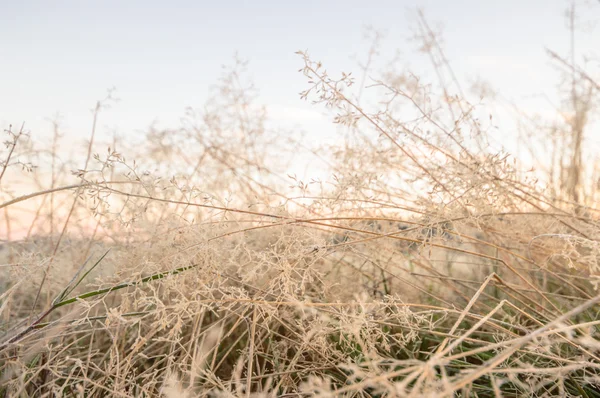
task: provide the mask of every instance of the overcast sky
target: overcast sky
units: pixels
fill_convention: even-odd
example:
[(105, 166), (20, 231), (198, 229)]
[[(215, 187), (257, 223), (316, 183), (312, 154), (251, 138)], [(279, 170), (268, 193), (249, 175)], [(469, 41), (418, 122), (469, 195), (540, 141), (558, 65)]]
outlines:
[[(272, 117), (286, 125), (295, 124), (328, 137), (333, 131), (319, 109), (301, 101), (297, 93), (307, 87), (298, 70), (303, 64), (294, 51), (306, 49), (332, 72), (358, 70), (352, 56), (364, 57), (369, 44), (363, 38), (363, 27), (369, 25), (386, 33), (381, 56), (390, 58), (395, 49), (401, 49), (404, 59), (417, 71), (426, 59), (415, 54), (416, 45), (408, 40), (415, 25), (414, 9), (421, 6), (432, 25), (442, 24), (447, 54), (459, 78), (466, 82), (480, 76), (486, 79), (505, 96), (520, 101), (530, 94), (555, 94), (556, 74), (543, 50), (548, 46), (566, 55), (569, 41), (564, 14), (570, 2), (562, 0), (513, 0), (495, 1), (479, 0), (293, 1), (191, 1), (114, 0), (92, 1), (18, 1), (0, 0), (0, 49), (2, 53), (0, 88), (0, 121), (1, 125), (26, 123), (33, 136), (41, 137), (49, 131), (48, 119), (60, 111), (67, 134), (83, 138), (89, 136), (90, 108), (113, 86), (121, 101), (100, 121), (103, 133), (115, 129), (125, 137), (157, 120), (164, 126), (175, 125), (187, 106), (203, 106), (210, 86), (220, 76), (222, 64), (231, 64), (235, 52), (248, 61), (250, 73)], [(581, 52), (600, 48), (599, 27), (591, 34), (580, 34), (577, 44)], [(581, 5), (582, 21), (600, 20), (600, 7), (589, 1), (590, 6)]]

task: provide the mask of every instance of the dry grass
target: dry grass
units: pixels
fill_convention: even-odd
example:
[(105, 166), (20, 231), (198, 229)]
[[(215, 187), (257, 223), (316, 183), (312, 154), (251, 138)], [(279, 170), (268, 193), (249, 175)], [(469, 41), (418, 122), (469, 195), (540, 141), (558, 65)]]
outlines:
[[(587, 173), (581, 153), (570, 153), (569, 183), (562, 188), (536, 180), (540, 177), (522, 171), (519, 161), (488, 144), (490, 125), (477, 118), (486, 108), (466, 100), (426, 19), (418, 20), (422, 40), (440, 81), (426, 82), (412, 74), (388, 71), (368, 89), (385, 102), (359, 101), (363, 84), (355, 92), (352, 75), (331, 76), (306, 53), (299, 53), (309, 85), (302, 97), (331, 109), (348, 134), (338, 147), (314, 149), (311, 154), (329, 162), (332, 180), (305, 182), (286, 176), (286, 159), (299, 152), (302, 144), (267, 128), (266, 115), (254, 105), (252, 88), (242, 84), (245, 64), (238, 62), (219, 83), (215, 95), (202, 112), (189, 112), (180, 129), (149, 131), (143, 144), (96, 143), (95, 125), (110, 97), (97, 103), (89, 144), (76, 165), (59, 163), (60, 127), (57, 123), (51, 151), (28, 144), (24, 132), (7, 131), (9, 139), (0, 176), (0, 207), (5, 240), (0, 247), (0, 395), (9, 397), (58, 396), (359, 396), (600, 396), (600, 343), (599, 336), (600, 228), (594, 193), (584, 189)], [(9, 188), (21, 177), (38, 186), (35, 194), (21, 195)], [(16, 239), (18, 220), (31, 219), (22, 239)], [(582, 134), (585, 126), (580, 123), (564, 134)], [(577, 83), (594, 87), (588, 74)], [(99, 145), (109, 149), (93, 155)]]

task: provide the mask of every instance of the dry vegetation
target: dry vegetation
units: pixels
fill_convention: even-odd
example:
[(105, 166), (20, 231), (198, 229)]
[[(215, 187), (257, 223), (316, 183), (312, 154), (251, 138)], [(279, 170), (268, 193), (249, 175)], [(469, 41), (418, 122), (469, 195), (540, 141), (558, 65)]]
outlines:
[[(306, 53), (299, 53), (308, 86), (302, 97), (331, 110), (346, 133), (336, 147), (314, 149), (312, 155), (329, 162), (332, 180), (304, 182), (286, 175), (286, 161), (305, 144), (267, 128), (267, 115), (256, 106), (254, 89), (245, 83), (241, 61), (226, 73), (203, 111), (189, 111), (179, 129), (151, 130), (140, 144), (100, 143), (95, 136), (97, 121), (111, 96), (96, 105), (89, 146), (71, 163), (60, 160), (61, 128), (57, 122), (53, 141), (41, 149), (32, 144), (23, 130), (10, 127), (0, 175), (1, 246), (0, 257), (0, 397), (90, 396), (356, 396), (600, 396), (600, 292), (600, 238), (596, 158), (586, 158), (583, 143), (600, 87), (585, 71), (555, 53), (554, 58), (570, 77), (569, 120), (550, 129), (551, 139), (540, 138), (557, 155), (539, 167), (546, 175), (524, 172), (521, 162), (489, 143), (493, 126), (483, 104), (466, 101), (435, 35), (422, 17), (417, 21), (422, 45), (437, 74), (437, 82), (427, 82), (414, 74), (389, 68), (376, 79), (355, 84), (351, 74), (330, 74)], [(32, 221), (23, 239), (12, 238), (25, 211)], [(15, 187), (20, 178), (39, 189), (24, 196)], [(364, 86), (379, 102), (360, 101)], [(536, 140), (548, 130), (536, 129)]]

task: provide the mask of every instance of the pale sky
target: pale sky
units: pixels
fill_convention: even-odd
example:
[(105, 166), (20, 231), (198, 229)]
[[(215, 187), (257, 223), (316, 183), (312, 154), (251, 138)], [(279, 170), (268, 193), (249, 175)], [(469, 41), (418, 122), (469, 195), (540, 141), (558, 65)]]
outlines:
[[(101, 115), (97, 140), (106, 142), (114, 131), (124, 140), (136, 140), (153, 121), (164, 127), (177, 127), (187, 107), (202, 108), (209, 95), (209, 89), (220, 77), (223, 65), (231, 65), (235, 53), (249, 62), (249, 73), (260, 92), (259, 102), (266, 105), (273, 124), (305, 131), (312, 145), (339, 139), (339, 133), (321, 108), (301, 100), (298, 93), (307, 88), (306, 79), (297, 71), (304, 65), (295, 51), (306, 50), (334, 76), (343, 71), (361, 75), (355, 58), (365, 59), (370, 43), (364, 39), (364, 26), (370, 26), (386, 34), (380, 52), (381, 65), (400, 50), (402, 64), (419, 74), (430, 68), (427, 58), (416, 53), (417, 44), (409, 40), (416, 25), (416, 7), (422, 8), (431, 26), (442, 25), (446, 54), (458, 78), (465, 86), (480, 77), (526, 112), (553, 113), (541, 94), (556, 99), (557, 72), (545, 54), (545, 46), (567, 56), (569, 48), (569, 36), (564, 15), (571, 2), (564, 0), (383, 0), (305, 1), (263, 0), (244, 1), (66, 0), (0, 0), (0, 127), (19, 126), (24, 122), (33, 139), (43, 147), (52, 131), (48, 120), (58, 113), (62, 115), (63, 144), (79, 148), (89, 136), (92, 119), (90, 110), (113, 86), (120, 101)], [(600, 26), (577, 34), (577, 53), (594, 57), (598, 71)], [(494, 120), (500, 128), (497, 136), (501, 144), (514, 147), (514, 117), (506, 114)], [(600, 20), (600, 1), (577, 0), (582, 24)], [(321, 171), (318, 166), (307, 161), (291, 170), (277, 170), (282, 175), (298, 172), (299, 178), (308, 178)], [(24, 233), (29, 223), (23, 217), (21, 233), (15, 222), (13, 234)], [(586, 146), (591, 140), (600, 141), (600, 133), (587, 137)], [(499, 106), (489, 103), (493, 111)]]
[[(207, 98), (208, 89), (220, 77), (221, 65), (232, 63), (234, 53), (249, 61), (249, 71), (272, 118), (286, 126), (296, 125), (316, 133), (315, 137), (332, 137), (335, 131), (320, 109), (300, 100), (298, 93), (307, 87), (298, 69), (303, 65), (295, 50), (306, 49), (333, 73), (359, 71), (353, 56), (364, 58), (369, 44), (363, 38), (363, 26), (370, 25), (386, 34), (381, 53), (382, 59), (390, 59), (396, 49), (401, 49), (405, 62), (418, 72), (426, 59), (415, 54), (416, 44), (407, 40), (416, 24), (414, 9), (421, 6), (431, 25), (442, 24), (446, 53), (459, 79), (466, 83), (481, 75), (506, 97), (513, 99), (529, 110), (538, 110), (524, 98), (533, 94), (555, 95), (556, 72), (545, 53), (545, 46), (567, 55), (569, 40), (564, 13), (571, 2), (563, 0), (481, 0), (281, 1), (181, 1), (128, 0), (78, 1), (22, 1), (0, 0), (0, 50), (2, 54), (0, 88), (0, 122), (3, 128), (25, 122), (35, 139), (47, 136), (50, 130), (47, 120), (58, 112), (62, 115), (65, 130), (69, 136), (87, 138), (91, 121), (90, 108), (113, 86), (120, 102), (102, 116), (100, 133), (116, 130), (124, 137), (135, 135), (156, 120), (163, 126), (175, 126), (187, 106), (201, 107)], [(578, 50), (598, 53), (600, 31), (598, 26), (594, 32), (578, 35)], [(600, 20), (600, 2), (589, 1), (579, 9), (584, 21)]]

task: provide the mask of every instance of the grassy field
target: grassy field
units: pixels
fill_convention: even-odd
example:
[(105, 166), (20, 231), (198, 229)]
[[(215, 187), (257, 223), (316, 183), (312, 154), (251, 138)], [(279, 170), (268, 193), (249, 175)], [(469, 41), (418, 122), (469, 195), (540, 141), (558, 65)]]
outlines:
[[(308, 85), (302, 96), (320, 109), (330, 109), (341, 132), (338, 146), (312, 149), (290, 135), (271, 130), (244, 77), (244, 63), (238, 63), (219, 80), (214, 97), (201, 112), (189, 112), (179, 128), (148, 131), (140, 143), (101, 141), (96, 126), (110, 98), (97, 102), (88, 144), (75, 155), (60, 154), (64, 142), (57, 124), (53, 140), (40, 146), (17, 127), (7, 128), (0, 175), (0, 397), (98, 396), (135, 397), (281, 397), (324, 396), (371, 397), (411, 396), (416, 397), (569, 396), (600, 397), (600, 294), (600, 212), (596, 182), (600, 163), (583, 145), (595, 107), (599, 85), (583, 71), (570, 74), (570, 120), (531, 132), (531, 150), (544, 152), (536, 172), (492, 143), (496, 136), (484, 102), (476, 103), (464, 98), (440, 47), (424, 19), (419, 22), (437, 73), (446, 78), (430, 82), (406, 72), (386, 72), (367, 89), (377, 101), (358, 101), (359, 86), (352, 75), (328, 71), (304, 52), (297, 55)], [(288, 160), (300, 154), (328, 165), (331, 179), (303, 181), (287, 174)], [(555, 62), (569, 63), (554, 53)]]

